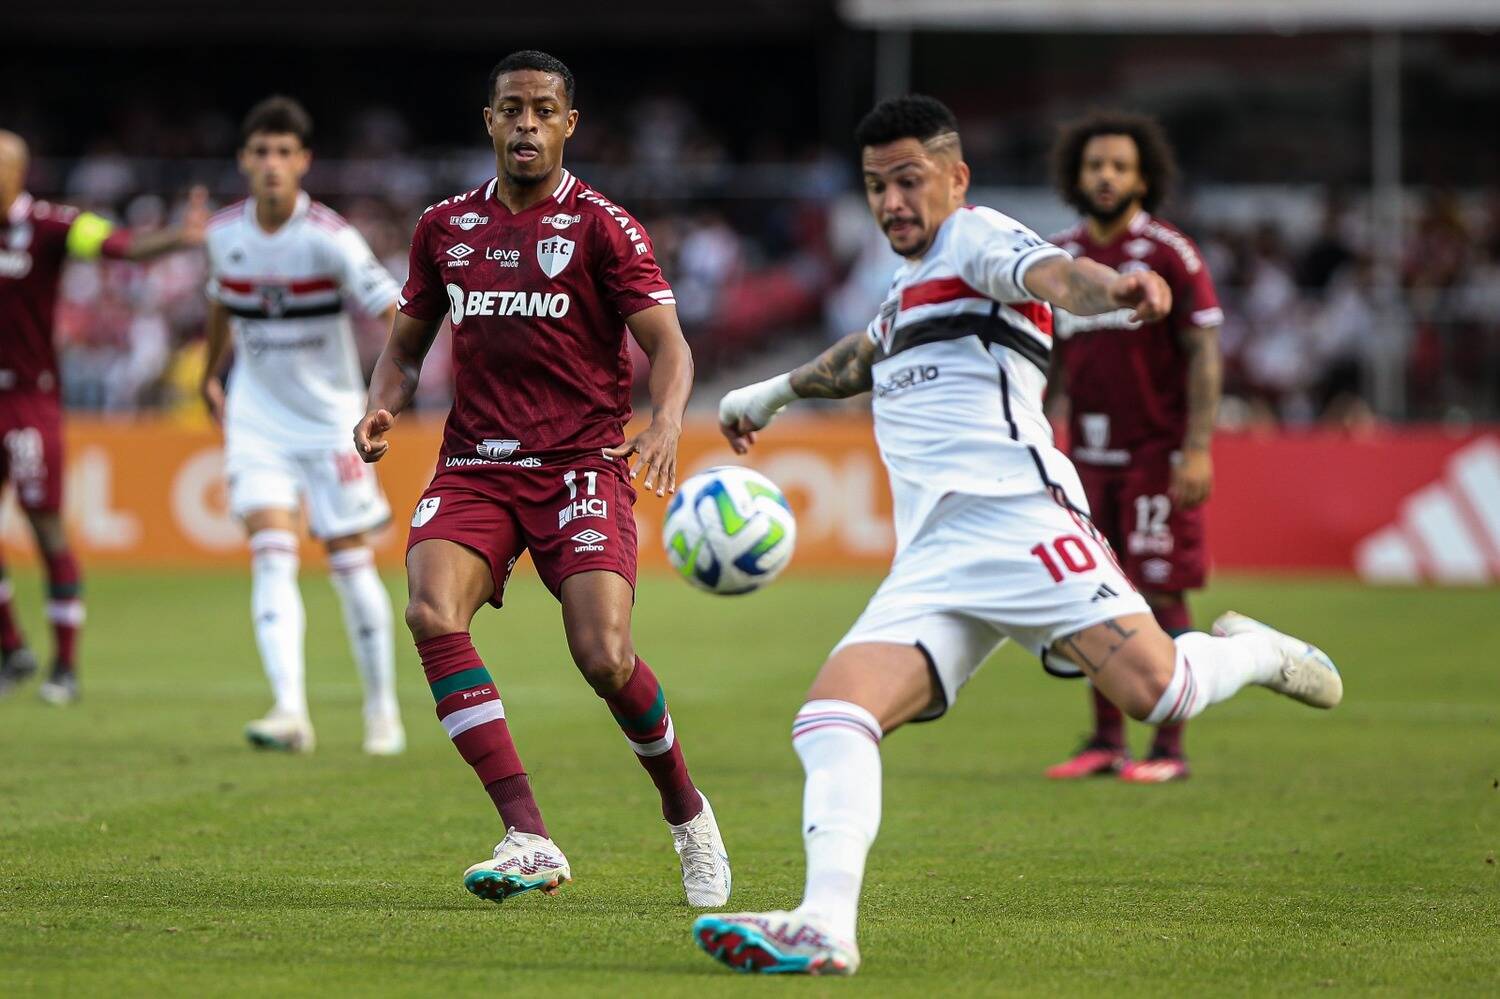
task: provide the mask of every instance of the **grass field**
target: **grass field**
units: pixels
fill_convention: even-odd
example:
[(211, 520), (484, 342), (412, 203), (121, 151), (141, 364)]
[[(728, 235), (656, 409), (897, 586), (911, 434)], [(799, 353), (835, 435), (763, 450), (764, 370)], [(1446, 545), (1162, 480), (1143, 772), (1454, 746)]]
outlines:
[[(532, 577), (518, 580), (505, 613), (484, 612), (476, 629), (553, 833), (573, 862), (576, 881), (555, 900), (530, 894), (499, 908), (468, 896), (458, 877), (501, 833), (486, 796), (442, 734), (408, 642), (397, 641), (410, 751), (396, 760), (359, 754), (359, 690), (327, 581), (308, 575), (310, 695), (321, 748), (310, 759), (256, 754), (241, 745), (240, 726), (268, 704), (249, 631), (245, 574), (91, 576), (84, 702), (71, 710), (48, 709), (28, 690), (0, 705), (0, 995), (612, 994), (924, 994), (1491, 993), (1500, 988), (1500, 616), (1494, 591), (1373, 591), (1331, 582), (1223, 582), (1197, 603), (1200, 621), (1232, 605), (1319, 640), (1345, 670), (1348, 699), (1336, 713), (1316, 713), (1257, 689), (1211, 711), (1188, 732), (1195, 779), (1177, 786), (1049, 785), (1039, 771), (1073, 746), (1085, 723), (1083, 687), (1052, 679), (1013, 649), (992, 661), (942, 723), (908, 728), (885, 743), (885, 819), (869, 873), (861, 930), (865, 967), (853, 982), (742, 980), (693, 948), (674, 857), (649, 784), (606, 713), (566, 661), (556, 607)], [(815, 666), (870, 593), (875, 580), (790, 580), (742, 601), (703, 597), (668, 578), (643, 581), (636, 639), (664, 681), (690, 765), (715, 802), (736, 870), (735, 909), (794, 904), (801, 886), (800, 768), (788, 742), (789, 722)], [(42, 638), (34, 601), (25, 607), (32, 634)]]

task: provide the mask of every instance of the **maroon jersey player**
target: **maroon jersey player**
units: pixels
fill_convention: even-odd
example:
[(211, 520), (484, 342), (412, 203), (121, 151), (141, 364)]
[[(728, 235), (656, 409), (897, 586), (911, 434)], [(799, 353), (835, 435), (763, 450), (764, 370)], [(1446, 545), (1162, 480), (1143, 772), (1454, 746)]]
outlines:
[[(578, 668), (609, 709), (660, 792), (691, 905), (721, 905), (730, 890), (730, 871), (711, 809), (690, 778), (660, 684), (633, 648), (630, 625), (636, 569), (633, 480), (662, 495), (675, 489), (677, 442), (692, 379), (692, 360), (678, 323), (673, 293), (655, 262), (651, 241), (637, 219), (562, 167), (564, 145), (578, 124), (573, 77), (565, 65), (546, 53), (525, 50), (504, 58), (491, 73), (484, 118), (496, 155), (496, 178), (425, 210), (413, 235), (408, 279), (389, 341), (373, 375), (367, 414), (355, 430), (356, 447), (369, 462), (386, 453), (385, 433), (412, 398), (423, 358), (445, 317), (454, 332), (454, 396), (434, 477), (414, 513), (407, 554), (410, 600), (405, 614), (445, 729), (491, 796), (508, 830), (492, 858), (465, 873), (468, 890), (496, 901), (536, 887), (551, 892), (572, 875), (566, 859), (549, 835), (509, 733), (498, 689), (469, 638), (470, 620), (485, 602), (500, 607), (515, 560), (528, 549), (542, 581), (560, 602), (568, 646)], [(631, 368), (627, 332), (651, 359), (652, 420), (646, 430), (626, 440)]]
[[(142, 260), (182, 247), (200, 245), (207, 217), (206, 192), (196, 188), (181, 227), (148, 234), (117, 230), (99, 215), (33, 198), (24, 188), (30, 151), (16, 134), (0, 130), (0, 331), (0, 483), (15, 483), (19, 504), (29, 519), (45, 566), (48, 588), (47, 615), (53, 627), (55, 646), (52, 674), (38, 691), (49, 703), (66, 704), (77, 699), (76, 646), (84, 615), (79, 567), (68, 542), (61, 518), (63, 469), (62, 412), (57, 356), (53, 338), (53, 315), (63, 267), (68, 259), (108, 258)], [(15, 622), (11, 605), (12, 587), (0, 563), (0, 697), (12, 691), (36, 670), (36, 663)]]
[[(1174, 309), (1164, 320), (1145, 324), (1128, 323), (1125, 312), (1087, 318), (1060, 316), (1049, 385), (1049, 405), (1067, 398), (1070, 455), (1085, 486), (1094, 520), (1115, 547), (1131, 580), (1144, 594), (1163, 629), (1174, 636), (1191, 628), (1185, 592), (1204, 585), (1206, 555), (1202, 505), (1212, 486), (1210, 443), (1220, 389), (1219, 326), (1223, 317), (1210, 274), (1194, 243), (1174, 226), (1150, 214), (1166, 197), (1174, 170), (1171, 149), (1155, 120), (1128, 114), (1099, 114), (1063, 128), (1054, 155), (1058, 190), (1083, 216), (1081, 223), (1051, 239), (1077, 257), (1085, 257), (1121, 270), (1150, 269), (1164, 276), (1173, 291)], [(1187, 777), (1181, 724), (1160, 726), (1147, 760), (1129, 761), (1120, 710), (1094, 691), (1095, 732), (1077, 756), (1049, 770), (1049, 776), (1064, 778), (1114, 772), (1135, 782), (1156, 782)]]

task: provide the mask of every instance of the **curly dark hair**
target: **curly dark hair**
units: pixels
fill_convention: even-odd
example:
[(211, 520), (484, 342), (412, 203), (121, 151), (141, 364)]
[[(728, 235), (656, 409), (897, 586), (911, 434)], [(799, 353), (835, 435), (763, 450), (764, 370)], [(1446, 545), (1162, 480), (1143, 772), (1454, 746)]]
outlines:
[(864, 116), (855, 129), (855, 139), (860, 147), (882, 145), (906, 138), (914, 138), (923, 142), (945, 133), (958, 134), (957, 121), (950, 109), (935, 98), (914, 94), (884, 100)]
[(1139, 171), (1146, 184), (1146, 191), (1141, 200), (1143, 209), (1154, 212), (1169, 196), (1177, 176), (1175, 155), (1160, 123), (1151, 116), (1119, 111), (1095, 111), (1083, 118), (1065, 123), (1059, 127), (1052, 154), (1052, 168), (1055, 187), (1063, 200), (1080, 212), (1087, 213), (1089, 204), (1077, 186), (1084, 148), (1091, 139), (1103, 135), (1126, 135), (1134, 141), (1139, 157)]
[(569, 107), (573, 105), (575, 90), (575, 78), (570, 69), (559, 58), (538, 50), (521, 50), (509, 54), (495, 65), (488, 76), (486, 104), (493, 104), (498, 79), (506, 73), (522, 70), (534, 70), (558, 76), (563, 84), (565, 97)]
[(247, 143), (252, 135), (259, 133), (295, 135), (303, 146), (308, 146), (313, 130), (313, 121), (306, 109), (296, 99), (283, 95), (273, 95), (264, 99), (251, 108), (243, 120), (241, 127), (242, 144)]

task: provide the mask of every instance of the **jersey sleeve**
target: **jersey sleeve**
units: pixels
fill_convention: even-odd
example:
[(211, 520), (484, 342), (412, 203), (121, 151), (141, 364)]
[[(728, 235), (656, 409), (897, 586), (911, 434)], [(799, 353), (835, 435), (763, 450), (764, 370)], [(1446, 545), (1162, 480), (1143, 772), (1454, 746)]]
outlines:
[(961, 242), (954, 248), (956, 262), (960, 275), (970, 287), (999, 302), (1021, 302), (1036, 298), (1024, 286), (1024, 277), (1028, 269), (1043, 260), (1055, 257), (1070, 258), (1066, 251), (1048, 242), (1020, 223), (984, 209), (964, 209), (969, 215), (952, 235)]
[(602, 296), (623, 318), (657, 305), (676, 305), (675, 295), (655, 260), (653, 247), (644, 227), (632, 218), (622, 213), (618, 216), (600, 218), (596, 226), (602, 235), (598, 243), (602, 256), (596, 270), (600, 281)]
[(354, 302), (360, 310), (369, 315), (379, 315), (396, 301), (399, 291), (391, 275), (376, 258), (363, 237), (351, 224), (334, 233), (334, 243), (337, 256), (336, 269), (343, 294)]
[(399, 310), (413, 318), (430, 321), (440, 319), (448, 309), (448, 298), (436, 265), (429, 252), (431, 227), (426, 216), (418, 222), (411, 243), (408, 278), (396, 301)]
[(1183, 237), (1191, 256), (1173, 252), (1175, 265), (1169, 279), (1174, 298), (1174, 313), (1179, 319), (1180, 327), (1212, 328), (1222, 324), (1224, 316), (1211, 275), (1197, 247)]

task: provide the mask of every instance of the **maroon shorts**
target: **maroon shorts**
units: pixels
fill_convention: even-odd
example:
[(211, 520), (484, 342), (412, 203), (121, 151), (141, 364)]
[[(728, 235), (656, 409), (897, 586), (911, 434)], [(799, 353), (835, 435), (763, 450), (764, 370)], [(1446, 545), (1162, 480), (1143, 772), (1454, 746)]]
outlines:
[(424, 493), (413, 516), (406, 550), (427, 539), (454, 541), (477, 552), (489, 563), (495, 585), (489, 602), (500, 607), (509, 575), (521, 553), (528, 550), (543, 582), (556, 597), (565, 578), (584, 571), (605, 570), (614, 572), (635, 586), (637, 568), (637, 539), (633, 508), (636, 495), (625, 463), (595, 455), (541, 467), (474, 465), (440, 469)]
[(15, 483), (19, 504), (27, 511), (51, 513), (61, 510), (63, 488), (63, 449), (61, 401), (52, 394), (30, 392), (0, 392), (0, 483), (8, 480)]
[(1147, 456), (1137, 455), (1127, 466), (1101, 466), (1075, 462), (1091, 508), (1091, 518), (1107, 538), (1119, 556), (1127, 577), (1141, 590), (1172, 592), (1201, 588), (1205, 583), (1207, 558), (1203, 506), (1184, 511), (1175, 507), (1168, 495), (1172, 468), (1169, 451)]

